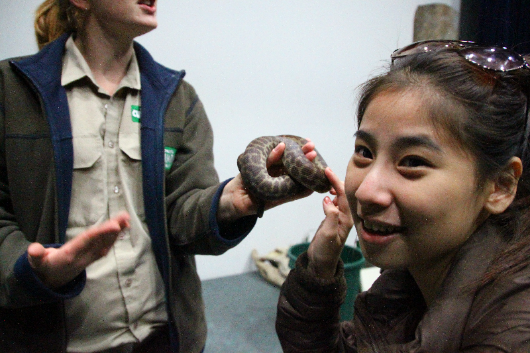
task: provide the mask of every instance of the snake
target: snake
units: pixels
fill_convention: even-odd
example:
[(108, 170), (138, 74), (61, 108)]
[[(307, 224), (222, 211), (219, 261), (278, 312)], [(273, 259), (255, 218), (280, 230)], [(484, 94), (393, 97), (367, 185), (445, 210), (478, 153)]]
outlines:
[[(307, 159), (301, 147), (307, 143), (306, 139), (292, 135), (280, 135), (278, 136), (262, 136), (255, 139), (250, 142), (243, 153), (237, 158), (237, 163), (244, 185), (253, 196), (263, 201), (275, 201), (298, 194), (307, 188), (320, 193), (328, 192), (331, 188), (331, 184), (325, 175), (324, 171), (327, 165), (320, 153), (315, 149), (317, 156), (313, 161)], [(280, 142), (284, 142), (286, 147), (281, 160), (285, 174), (278, 176), (270, 176), (266, 166), (268, 157), (271, 152)]]

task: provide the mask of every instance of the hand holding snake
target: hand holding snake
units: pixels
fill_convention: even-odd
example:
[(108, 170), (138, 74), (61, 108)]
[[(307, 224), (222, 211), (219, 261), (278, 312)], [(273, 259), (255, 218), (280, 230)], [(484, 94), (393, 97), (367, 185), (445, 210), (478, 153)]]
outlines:
[[(309, 196), (313, 191), (304, 187), (301, 192), (284, 198), (273, 201), (265, 201), (252, 194), (243, 180), (242, 174), (240, 172), (224, 186), (219, 201), (216, 216), (218, 222), (221, 227), (228, 226), (243, 217), (257, 214), (262, 215), (263, 211), (285, 203)], [(287, 145), (281, 142), (273, 148), (266, 159), (265, 167), (273, 175), (284, 173), (282, 158)], [(301, 147), (302, 155), (306, 159), (310, 161), (314, 161), (317, 155), (314, 143), (309, 140)], [(282, 173), (277, 173), (279, 169)], [(283, 167), (278, 168), (279, 165)]]
[[(321, 155), (315, 150), (316, 156), (312, 162), (306, 157), (302, 148), (308, 141), (297, 136), (287, 135), (281, 136), (263, 136), (252, 141), (247, 147), (244, 153), (238, 157), (238, 166), (244, 184), (252, 196), (260, 200), (262, 205), (267, 201), (275, 201), (289, 198), (302, 193), (308, 189), (322, 193), (331, 190), (331, 185), (324, 172), (327, 166)], [(267, 160), (272, 150), (282, 142), (286, 145), (282, 158), (282, 162), (284, 174), (277, 176), (272, 176), (267, 167)], [(263, 213), (263, 207), (257, 212), (260, 217)]]

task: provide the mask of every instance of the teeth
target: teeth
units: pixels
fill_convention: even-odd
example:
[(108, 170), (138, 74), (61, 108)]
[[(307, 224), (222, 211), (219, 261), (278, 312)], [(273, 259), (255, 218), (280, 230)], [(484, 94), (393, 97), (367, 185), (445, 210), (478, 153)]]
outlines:
[(364, 227), (367, 229), (376, 233), (384, 233), (389, 234), (397, 231), (398, 229), (397, 227), (389, 226), (391, 225), (386, 225), (379, 223), (372, 222), (365, 220), (364, 221)]

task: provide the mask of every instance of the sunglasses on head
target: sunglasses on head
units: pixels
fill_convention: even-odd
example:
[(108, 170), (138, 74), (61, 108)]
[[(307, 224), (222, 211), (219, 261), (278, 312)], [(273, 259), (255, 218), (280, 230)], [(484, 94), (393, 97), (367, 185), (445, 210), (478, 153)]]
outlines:
[(530, 67), (524, 57), (512, 50), (502, 47), (491, 46), (489, 47), (481, 46), (471, 41), (445, 40), (427, 40), (413, 43), (409, 45), (394, 51), (391, 56), (392, 64), (397, 59), (410, 55), (441, 50), (454, 50), (468, 61), (485, 69), (504, 72)]

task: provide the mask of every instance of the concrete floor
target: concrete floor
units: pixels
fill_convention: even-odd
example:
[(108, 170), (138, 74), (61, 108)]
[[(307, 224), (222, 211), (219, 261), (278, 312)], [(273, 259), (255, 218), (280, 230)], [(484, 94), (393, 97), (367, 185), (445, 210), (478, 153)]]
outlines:
[[(275, 331), (276, 307), (280, 289), (266, 282), (256, 271), (243, 274), (203, 281), (203, 293), (206, 309), (206, 316), (208, 327), (208, 337), (204, 353), (283, 353)], [(360, 273), (361, 289), (368, 290), (380, 274), (380, 269), (370, 266), (362, 269)]]
[(275, 332), (276, 306), (279, 294), (279, 289), (265, 281), (257, 272), (250, 272), (244, 274), (203, 281), (203, 294), (205, 303), (208, 328), (208, 337), (204, 353), (282, 353), (281, 347)]

